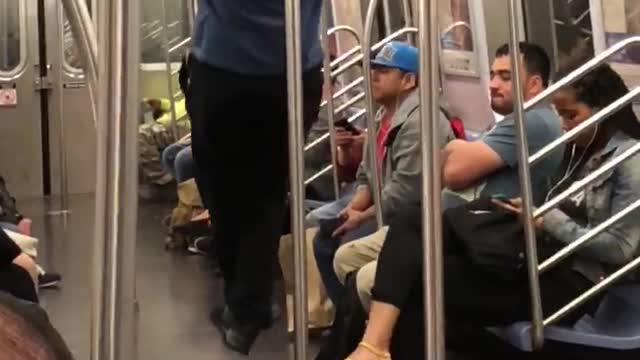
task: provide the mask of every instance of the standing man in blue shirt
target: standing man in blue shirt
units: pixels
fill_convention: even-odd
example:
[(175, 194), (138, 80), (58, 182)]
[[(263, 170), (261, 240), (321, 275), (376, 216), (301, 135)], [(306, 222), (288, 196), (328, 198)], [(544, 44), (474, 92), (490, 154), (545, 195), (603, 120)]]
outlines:
[[(274, 273), (279, 238), (284, 217), (288, 178), (287, 101), (285, 24), (284, 0), (200, 0), (195, 33), (193, 37), (193, 57), (191, 65), (190, 104), (193, 113), (192, 148), (199, 175), (198, 183), (207, 184), (204, 194), (212, 216), (218, 258), (224, 279), (225, 307), (213, 311), (212, 319), (221, 331), (225, 344), (233, 350), (247, 354), (260, 331), (269, 327), (272, 322), (271, 308)], [(319, 40), (319, 25), (322, 0), (301, 0), (301, 31), (304, 92), (304, 128), (308, 131), (318, 112), (322, 89), (322, 51)]]

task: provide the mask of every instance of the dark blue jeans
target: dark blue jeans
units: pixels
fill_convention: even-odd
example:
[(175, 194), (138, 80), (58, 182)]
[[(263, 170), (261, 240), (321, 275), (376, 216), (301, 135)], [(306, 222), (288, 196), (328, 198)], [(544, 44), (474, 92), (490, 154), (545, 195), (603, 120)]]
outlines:
[(339, 247), (344, 244), (353, 241), (371, 234), (376, 231), (376, 225), (375, 221), (368, 221), (358, 228), (345, 234), (342, 238), (336, 239), (324, 236), (322, 232), (318, 232), (313, 240), (314, 255), (320, 275), (324, 284), (328, 295), (334, 304), (338, 304), (344, 293), (344, 287), (335, 273), (333, 265), (335, 254)]

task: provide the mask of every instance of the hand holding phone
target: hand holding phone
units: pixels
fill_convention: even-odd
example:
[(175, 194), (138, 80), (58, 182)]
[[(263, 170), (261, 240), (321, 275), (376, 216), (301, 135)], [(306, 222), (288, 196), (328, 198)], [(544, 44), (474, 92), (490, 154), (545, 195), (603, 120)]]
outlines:
[(359, 130), (345, 118), (339, 120), (334, 123), (334, 126), (343, 128), (347, 131), (351, 132), (354, 135), (358, 135), (360, 134), (360, 130)]

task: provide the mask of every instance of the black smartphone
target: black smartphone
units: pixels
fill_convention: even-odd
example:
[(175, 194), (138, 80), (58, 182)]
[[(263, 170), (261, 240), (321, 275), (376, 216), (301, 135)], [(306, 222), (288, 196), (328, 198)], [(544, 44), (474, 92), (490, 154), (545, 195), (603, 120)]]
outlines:
[(360, 131), (352, 124), (345, 118), (339, 120), (334, 123), (334, 126), (344, 128), (345, 130), (350, 132), (354, 135), (359, 135)]

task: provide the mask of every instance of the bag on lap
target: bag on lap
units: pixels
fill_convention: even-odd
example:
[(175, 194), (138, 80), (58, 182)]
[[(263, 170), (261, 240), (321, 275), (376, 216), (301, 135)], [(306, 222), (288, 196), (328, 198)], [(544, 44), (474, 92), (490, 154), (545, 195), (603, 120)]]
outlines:
[[(497, 207), (487, 198), (482, 198), (460, 206), (446, 210), (443, 214), (443, 235), (445, 249), (447, 253), (447, 247), (454, 247), (466, 254), (470, 261), (479, 268), (505, 280), (517, 280), (526, 274), (526, 244), (523, 225), (517, 216)], [(542, 260), (555, 253), (555, 247), (550, 246), (543, 236), (537, 236), (538, 260)]]

